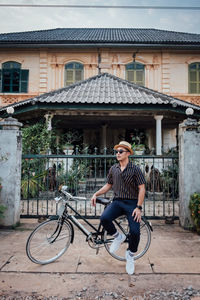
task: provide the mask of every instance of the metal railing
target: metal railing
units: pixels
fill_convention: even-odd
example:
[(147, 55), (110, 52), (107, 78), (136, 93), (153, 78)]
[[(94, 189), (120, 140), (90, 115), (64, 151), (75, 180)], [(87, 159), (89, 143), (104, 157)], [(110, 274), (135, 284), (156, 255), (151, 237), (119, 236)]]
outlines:
[[(21, 200), (21, 217), (37, 217), (53, 215), (57, 214), (58, 207), (56, 205), (54, 199), (62, 185), (67, 185), (69, 192), (74, 195), (87, 197), (87, 201), (80, 201), (71, 204), (83, 215), (89, 218), (96, 218), (101, 215), (103, 207), (97, 204), (95, 208), (91, 206), (90, 199), (94, 192), (105, 184), (107, 175), (110, 167), (117, 162), (114, 155), (103, 154), (99, 155), (83, 154), (68, 154), (64, 155), (44, 155), (40, 154), (34, 155), (31, 154), (23, 155), (22, 160)], [(178, 218), (179, 213), (178, 188), (178, 156), (142, 156), (130, 156), (130, 160), (139, 165), (146, 179), (146, 191), (143, 212), (146, 217), (151, 218)], [(112, 197), (112, 192), (109, 192), (105, 197)]]

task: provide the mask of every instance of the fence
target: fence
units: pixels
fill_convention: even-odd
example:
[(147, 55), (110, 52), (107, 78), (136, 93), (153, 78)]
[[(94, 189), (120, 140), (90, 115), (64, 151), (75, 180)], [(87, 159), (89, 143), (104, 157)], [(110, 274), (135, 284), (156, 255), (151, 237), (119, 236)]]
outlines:
[[(37, 217), (53, 215), (57, 214), (59, 208), (57, 206), (54, 199), (63, 184), (68, 186), (68, 191), (74, 195), (85, 197), (87, 199), (77, 202), (73, 202), (71, 205), (83, 215), (89, 218), (95, 218), (101, 215), (103, 207), (97, 204), (95, 208), (91, 206), (90, 199), (93, 193), (99, 189), (106, 181), (106, 177), (109, 169), (116, 161), (115, 155), (102, 154), (104, 155), (76, 154), (71, 154), (67, 153), (66, 155), (44, 155), (40, 154), (34, 155), (29, 154), (22, 157), (21, 203), (21, 217)], [(130, 156), (130, 160), (139, 165), (146, 179), (146, 191), (143, 212), (146, 217), (151, 218), (177, 218), (179, 209), (178, 194), (178, 158), (174, 156)], [(108, 192), (105, 197), (112, 197), (112, 192)]]

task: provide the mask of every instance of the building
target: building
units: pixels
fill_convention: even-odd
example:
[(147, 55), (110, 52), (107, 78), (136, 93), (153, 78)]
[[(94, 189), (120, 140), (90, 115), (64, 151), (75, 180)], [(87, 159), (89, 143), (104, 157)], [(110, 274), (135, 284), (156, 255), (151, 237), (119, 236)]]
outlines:
[[(147, 146), (151, 149), (156, 147), (157, 154), (161, 154), (162, 147), (166, 152), (169, 148), (177, 146), (177, 131), (178, 125), (185, 117), (185, 110), (188, 106), (194, 109), (196, 117), (199, 117), (200, 93), (200, 35), (152, 29), (144, 29), (68, 28), (16, 33), (0, 34), (1, 89), (0, 94), (1, 117), (5, 116), (5, 106), (12, 105), (16, 108), (15, 115), (22, 121), (41, 118), (45, 115), (54, 116), (58, 114), (60, 119), (65, 119), (65, 129), (79, 127), (83, 132), (84, 139), (87, 143), (88, 130), (98, 141), (98, 146), (108, 146), (121, 138), (126, 138), (130, 140), (133, 134), (145, 134)], [(69, 97), (68, 91), (79, 92), (80, 99), (76, 101)], [(87, 87), (92, 82), (97, 90), (93, 89), (93, 95)], [(58, 110), (57, 104), (63, 104), (63, 108)], [(85, 96), (88, 90), (90, 100)], [(40, 110), (42, 103), (47, 106)], [(100, 100), (103, 92), (104, 98)], [(61, 93), (64, 98), (60, 99)], [(111, 97), (114, 91), (115, 96)], [(121, 86), (121, 91), (117, 91)], [(120, 98), (116, 97), (117, 93)]]

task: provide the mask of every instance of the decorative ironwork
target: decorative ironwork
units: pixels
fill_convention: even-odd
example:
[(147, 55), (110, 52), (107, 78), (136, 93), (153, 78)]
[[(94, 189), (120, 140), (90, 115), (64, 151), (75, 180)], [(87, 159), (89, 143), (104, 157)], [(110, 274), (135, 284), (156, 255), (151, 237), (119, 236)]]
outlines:
[[(21, 213), (21, 218), (30, 217), (37, 217), (53, 215), (57, 214), (58, 208), (52, 200), (59, 192), (62, 185), (67, 185), (70, 193), (74, 195), (87, 197), (86, 201), (73, 202), (71, 205), (83, 215), (89, 218), (97, 218), (102, 214), (101, 207), (98, 203), (95, 208), (91, 206), (90, 199), (93, 193), (105, 184), (109, 168), (116, 162), (115, 156), (106, 153), (106, 148), (102, 155), (84, 153), (80, 155), (76, 150), (74, 154), (52, 155), (41, 154), (33, 155), (31, 154), (23, 155), (22, 160), (22, 179), (21, 204), (22, 208)], [(146, 179), (146, 192), (143, 210), (144, 215), (148, 218), (178, 218), (179, 203), (178, 200), (178, 160), (177, 156), (147, 156), (149, 155), (137, 156), (132, 155), (130, 159), (139, 165)], [(112, 191), (105, 196), (112, 197)]]

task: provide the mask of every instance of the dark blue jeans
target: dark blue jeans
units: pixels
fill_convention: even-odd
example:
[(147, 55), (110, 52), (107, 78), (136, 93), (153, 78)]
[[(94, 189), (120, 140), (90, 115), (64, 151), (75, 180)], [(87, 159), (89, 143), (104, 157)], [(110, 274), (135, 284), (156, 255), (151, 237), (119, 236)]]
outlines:
[(111, 235), (115, 234), (117, 230), (116, 229), (112, 221), (118, 217), (122, 215), (126, 215), (128, 220), (130, 232), (129, 233), (129, 245), (128, 249), (132, 252), (137, 252), (138, 246), (140, 239), (140, 223), (135, 221), (132, 215), (134, 209), (136, 208), (137, 204), (137, 200), (115, 200), (110, 204), (108, 205), (101, 216), (101, 222), (103, 226), (110, 235)]

